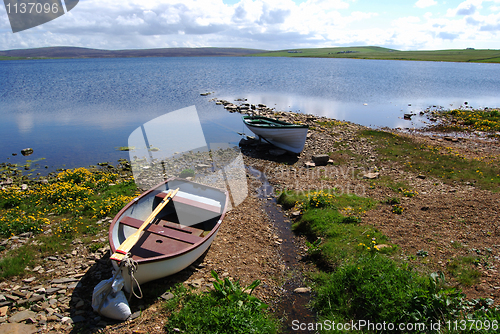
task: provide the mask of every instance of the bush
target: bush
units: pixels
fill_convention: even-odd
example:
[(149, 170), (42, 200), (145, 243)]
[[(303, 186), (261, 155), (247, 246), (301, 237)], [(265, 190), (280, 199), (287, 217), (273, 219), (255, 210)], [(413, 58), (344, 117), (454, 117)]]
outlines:
[(196, 175), (195, 174), (194, 170), (190, 169), (185, 169), (180, 173), (179, 177), (182, 178), (192, 177)]
[[(256, 281), (243, 290), (238, 282), (233, 283), (227, 279), (223, 281), (219, 279), (216, 273), (212, 270), (212, 274), (216, 280), (214, 284), (215, 290), (205, 293), (195, 293), (188, 290), (180, 284), (173, 292), (176, 297), (166, 304), (167, 311), (171, 312), (166, 328), (167, 333), (183, 332), (192, 334), (203, 333), (223, 334), (272, 333), (278, 333), (278, 323), (262, 311), (268, 306), (250, 294), (261, 281)], [(178, 311), (179, 303), (183, 307)], [(250, 293), (245, 292), (250, 289)]]
[(447, 289), (444, 284), (444, 277), (434, 274), (429, 277), (422, 277), (410, 270), (399, 266), (392, 260), (383, 256), (361, 256), (351, 263), (340, 266), (335, 272), (327, 274), (323, 273), (316, 276), (317, 286), (317, 297), (314, 304), (321, 318), (335, 318), (343, 321), (368, 319), (372, 322), (425, 322), (441, 320), (445, 317), (450, 318), (456, 318), (461, 308), (462, 294), (454, 289)]

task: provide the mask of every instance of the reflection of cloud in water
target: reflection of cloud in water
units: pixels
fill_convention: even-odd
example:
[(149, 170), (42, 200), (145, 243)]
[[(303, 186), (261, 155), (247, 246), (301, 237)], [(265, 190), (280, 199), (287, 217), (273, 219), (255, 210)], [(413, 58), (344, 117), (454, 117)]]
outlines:
[[(262, 103), (278, 111), (287, 111), (298, 112), (331, 118), (339, 120), (344, 120), (367, 126), (380, 127), (394, 127), (409, 128), (426, 126), (426, 116), (422, 117), (418, 114), (432, 106), (442, 107), (446, 109), (460, 108), (467, 101), (469, 106), (476, 108), (493, 107), (500, 105), (499, 97), (479, 97), (476, 99), (449, 97), (424, 99), (420, 98), (388, 101), (367, 101), (365, 106), (365, 101), (353, 102), (348, 102), (318, 97), (311, 97), (278, 93), (249, 93), (244, 96), (248, 101), (246, 102), (254, 104)], [(411, 113), (416, 114), (411, 121), (402, 119), (405, 113)], [(227, 97), (227, 99), (232, 99), (232, 97)]]
[(290, 111), (329, 117), (337, 119), (344, 119), (347, 115), (346, 110), (342, 108), (343, 103), (328, 99), (317, 97), (310, 97), (294, 95), (276, 94), (248, 94), (246, 97), (250, 103), (256, 104), (261, 103), (273, 108), (274, 107), (278, 111)]
[(20, 115), (16, 115), (16, 122), (20, 133), (28, 133), (32, 131), (35, 122), (32, 114), (18, 114)]

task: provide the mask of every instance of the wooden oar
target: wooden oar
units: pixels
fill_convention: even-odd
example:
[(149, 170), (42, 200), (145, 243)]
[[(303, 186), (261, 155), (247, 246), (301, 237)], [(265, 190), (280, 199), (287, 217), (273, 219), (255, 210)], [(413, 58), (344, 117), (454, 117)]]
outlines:
[(135, 233), (130, 236), (118, 247), (114, 253), (110, 258), (111, 260), (120, 261), (124, 258), (136, 243), (137, 243), (141, 236), (142, 231), (155, 219), (158, 214), (169, 201), (175, 196), (179, 189), (178, 187), (175, 191), (170, 190), (161, 202), (157, 206)]

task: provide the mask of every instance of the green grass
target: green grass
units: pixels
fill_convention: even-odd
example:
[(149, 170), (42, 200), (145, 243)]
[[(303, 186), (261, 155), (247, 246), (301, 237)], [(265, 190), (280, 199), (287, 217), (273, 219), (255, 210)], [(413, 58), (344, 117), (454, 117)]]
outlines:
[[(275, 51), (250, 55), (254, 57), (306, 57), (329, 58), (344, 58), (367, 59), (404, 60), (423, 61), (469, 62), (481, 62), (500, 63), (500, 50), (445, 50), (423, 51), (402, 51), (373, 46), (366, 47), (345, 47), (325, 48), (303, 49), (295, 49)], [(299, 51), (296, 53), (290, 53), (287, 51)], [(346, 51), (353, 51), (347, 54)]]
[(447, 267), (448, 272), (460, 282), (463, 286), (470, 286), (478, 283), (481, 276), (481, 272), (476, 268), (476, 264), (480, 261), (478, 257), (470, 256), (455, 258), (451, 260)]
[[(251, 294), (260, 281), (256, 281), (246, 288), (240, 287), (239, 282), (232, 282), (226, 278), (222, 282), (212, 270), (212, 275), (216, 278), (213, 291), (199, 293), (189, 290), (180, 284), (171, 291), (176, 296), (164, 305), (169, 314), (168, 321), (165, 327), (167, 333), (183, 332), (193, 334), (211, 333), (218, 334), (277, 333), (279, 328), (279, 322), (263, 310), (268, 307)], [(249, 294), (245, 290), (250, 290)]]
[(137, 189), (132, 177), (122, 178), (117, 174), (104, 170), (97, 170), (91, 171), (83, 167), (59, 173), (56, 177), (45, 183), (29, 182), (29, 180), (22, 180), (30, 185), (28, 190), (21, 190), (16, 186), (0, 190), (0, 236), (6, 238), (30, 231), (36, 238), (38, 243), (29, 242), (17, 249), (6, 251), (0, 261), (0, 278), (23, 275), (26, 265), (40, 264), (45, 256), (66, 252), (72, 247), (71, 242), (74, 238), (90, 239), (106, 227), (97, 224), (98, 220), (108, 216), (113, 216), (127, 203), (137, 195)]
[(382, 160), (402, 162), (404, 169), (411, 170), (420, 174), (437, 177), (446, 183), (460, 182), (458, 183), (470, 183), (483, 189), (494, 191), (500, 190), (500, 165), (498, 157), (493, 157), (487, 156), (473, 159), (466, 157), (451, 147), (444, 147), (420, 144), (408, 137), (378, 130), (366, 130), (361, 132), (361, 136), (368, 138), (375, 144)]
[(330, 319), (345, 323), (355, 319), (368, 319), (372, 322), (388, 322), (394, 323), (419, 321), (424, 322), (443, 320), (456, 317), (459, 309), (462, 296), (460, 292), (452, 288), (446, 288), (437, 275), (425, 277), (405, 267), (398, 264), (387, 257), (377, 254), (373, 256), (362, 256), (340, 267), (334, 273), (320, 273), (314, 277), (317, 287), (316, 291), (317, 296), (313, 304), (320, 316), (320, 320)]
[[(373, 323), (426, 323), (464, 320), (467, 315), (473, 317), (477, 315), (489, 321), (500, 321), (500, 309), (492, 306), (478, 307), (483, 302), (477, 301), (466, 301), (461, 291), (448, 285), (443, 273), (422, 274), (412, 269), (409, 264), (398, 258), (392, 259), (397, 246), (391, 245), (385, 236), (370, 225), (361, 223), (360, 219), (347, 219), (372, 208), (375, 204), (371, 199), (353, 196), (330, 196), (327, 190), (303, 193), (287, 191), (280, 195), (279, 201), (285, 209), (302, 210), (302, 215), (294, 224), (295, 231), (302, 233), (311, 241), (307, 243), (310, 262), (316, 265), (317, 270), (309, 274), (314, 292), (312, 304), (318, 316), (317, 322), (324, 325), (317, 329), (322, 333), (329, 333), (333, 322), (338, 323), (348, 323), (360, 320), (369, 320)], [(359, 332), (393, 332), (389, 330), (369, 330), (365, 328)], [(385, 203), (390, 204), (396, 202), (394, 198), (389, 198)], [(423, 256), (428, 253), (420, 250), (418, 255)], [(353, 215), (353, 208), (358, 208), (358, 213)], [(476, 263), (464, 260), (465, 264)], [(351, 209), (345, 210), (347, 204)]]
[(0, 61), (3, 60), (23, 60), (28, 58), (25, 57), (18, 57), (4, 56), (0, 56)]
[(14, 276), (17, 276), (23, 273), (26, 266), (31, 266), (35, 261), (36, 257), (36, 253), (34, 249), (30, 247), (21, 247), (13, 251), (9, 252), (9, 254), (0, 260), (0, 280)]
[(334, 196), (329, 191), (322, 191), (311, 191), (306, 193), (288, 192), (282, 193), (278, 200), (284, 207), (303, 211), (301, 218), (293, 224), (293, 229), (297, 232), (307, 235), (310, 241), (321, 239), (320, 247), (310, 247), (310, 256), (326, 270), (332, 270), (354, 256), (375, 252), (394, 252), (395, 247), (388, 247), (377, 250), (378, 245), (388, 243), (387, 237), (372, 227), (360, 225), (362, 215), (368, 210), (375, 206), (376, 202), (370, 199), (351, 195)]

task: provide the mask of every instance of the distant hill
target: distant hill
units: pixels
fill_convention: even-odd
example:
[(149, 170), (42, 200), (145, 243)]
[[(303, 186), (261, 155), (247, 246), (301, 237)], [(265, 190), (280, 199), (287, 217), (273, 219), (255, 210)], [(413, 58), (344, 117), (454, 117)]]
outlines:
[(105, 50), (75, 47), (45, 47), (43, 48), (23, 49), (0, 51), (0, 56), (4, 57), (29, 58), (101, 58), (124, 57), (190, 57), (213, 56), (241, 56), (254, 54), (268, 51), (264, 50), (237, 48), (170, 48), (148, 49), (112, 50)]
[(300, 57), (323, 58), (346, 58), (369, 59), (404, 60), (427, 61), (474, 62), (500, 63), (500, 50), (476, 50), (471, 48), (456, 50), (403, 51), (375, 46), (351, 47), (313, 48), (305, 49), (290, 49), (275, 51), (239, 48), (218, 48), (214, 47), (194, 48), (171, 48), (116, 50), (105, 50), (75, 47), (51, 47), (0, 51), (0, 60), (11, 59), (42, 58), (93, 58), (134, 57), (170, 57), (239, 56), (274, 57)]
[(486, 50), (480, 49), (476, 50), (472, 48), (453, 50), (434, 50), (412, 51), (403, 51), (374, 46), (368, 46), (358, 47), (347, 47), (318, 48), (308, 49), (292, 49), (266, 52), (255, 54), (251, 56), (266, 57), (302, 57), (325, 58), (344, 58), (367, 59), (404, 60), (427, 61), (465, 62), (477, 62), (500, 63), (500, 50)]

